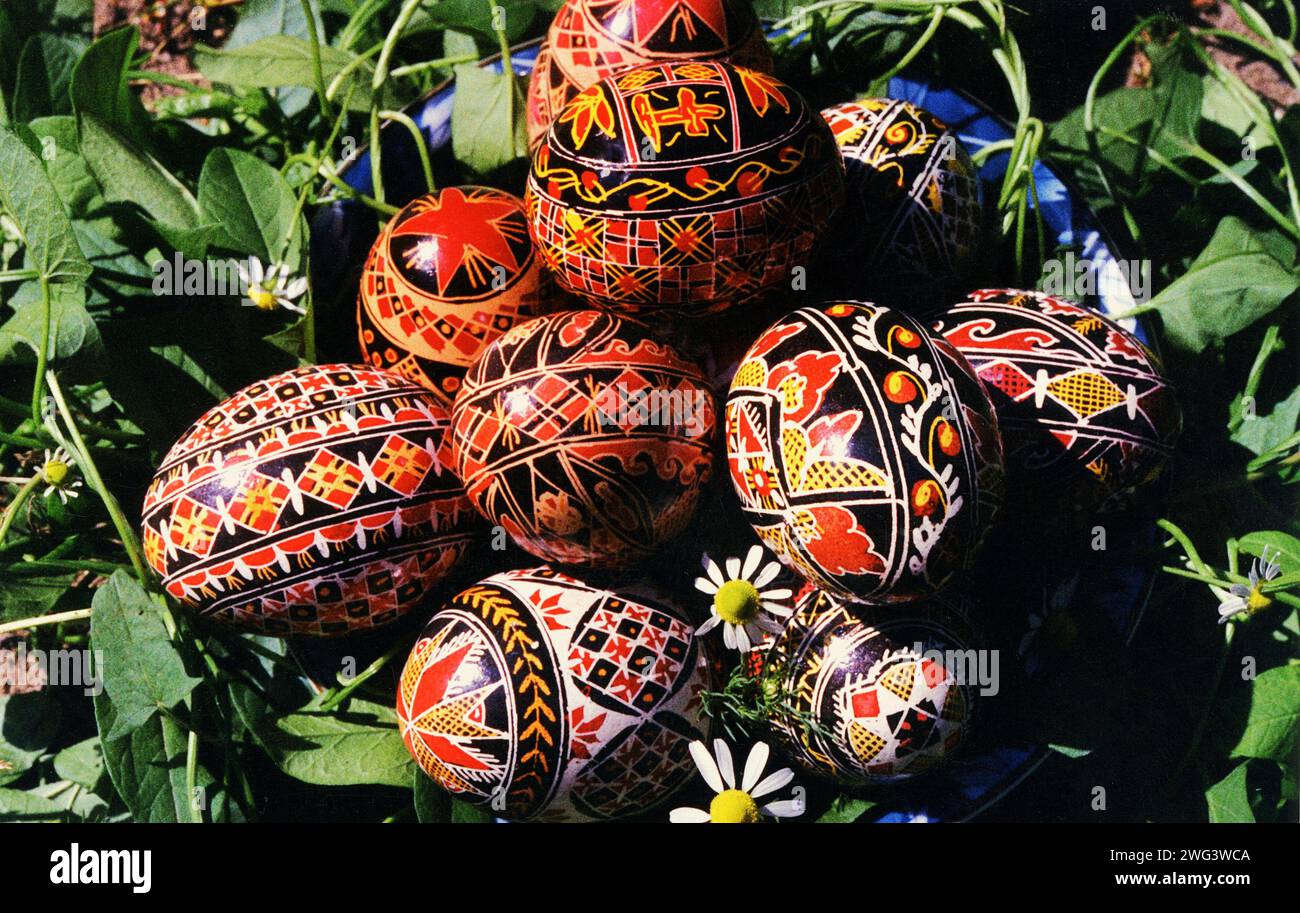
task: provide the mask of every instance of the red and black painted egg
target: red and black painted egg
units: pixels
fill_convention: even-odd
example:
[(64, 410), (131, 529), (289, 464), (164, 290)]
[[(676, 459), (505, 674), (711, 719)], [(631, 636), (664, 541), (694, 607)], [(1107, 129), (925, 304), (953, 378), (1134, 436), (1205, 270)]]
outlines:
[(867, 98), (835, 105), (822, 111), (845, 161), (847, 196), (820, 248), (810, 277), (814, 286), (830, 294), (875, 300), (917, 312), (931, 310), (966, 284), (978, 260), (982, 217), (977, 172), (970, 158), (952, 130), (934, 115), (908, 102), (889, 98)]
[(957, 351), (900, 311), (867, 303), (839, 302), (798, 309), (772, 326), (754, 343), (733, 378), (726, 405), (726, 443), (730, 475), (745, 514), (763, 541), (782, 561), (814, 585), (840, 597), (876, 603), (908, 602), (939, 591), (971, 564), (1002, 498), (1003, 460), (992, 405), (969, 366)]
[(363, 359), (372, 366), (393, 371), (426, 387), (449, 408), (463, 375), (487, 344), (521, 320), (538, 314), (549, 283), (536, 255), (522, 202), (509, 193), (486, 187), (462, 186), (445, 188), (415, 199), (391, 218), (374, 243), (363, 269), (358, 298), (358, 337)]
[(710, 686), (708, 662), (690, 620), (659, 595), (622, 587), (616, 593), (543, 567), (498, 573), (456, 595), (433, 616), (407, 659), (398, 688), (397, 714), (403, 739), (419, 766), (446, 790), (510, 820), (577, 821), (605, 820), (640, 813), (662, 802), (695, 773), (688, 746), (707, 732), (699, 694)]
[(143, 508), (144, 554), (169, 594), (204, 617), (242, 629), (274, 635), (336, 635), (383, 626), (404, 614), (450, 571), (470, 545), (478, 519), (450, 465), (446, 437), (450, 416), (423, 388), (392, 373), (355, 365), (334, 364), (299, 368), (250, 385), (205, 413), (168, 451), (148, 489)]
[(776, 741), (790, 758), (808, 772), (846, 786), (883, 785), (907, 780), (949, 761), (971, 737), (982, 687), (996, 687), (997, 670), (987, 659), (992, 653), (978, 650), (966, 618), (937, 603), (921, 602), (901, 609), (846, 604), (819, 590), (805, 596), (767, 654), (762, 673), (766, 689), (776, 696), (767, 720)]
[(648, 63), (676, 63), (694, 60), (720, 60), (770, 73), (774, 62), (750, 0), (567, 0), (557, 12), (538, 53), (529, 86), (527, 117), (530, 147), (537, 148), (554, 118), (580, 91), (622, 70)]
[(562, 311), (519, 325), (492, 343), (466, 376), (453, 410), (454, 461), (471, 501), (489, 521), (505, 529), (521, 548), (546, 561), (586, 567), (618, 567), (645, 557), (688, 526), (713, 467), (716, 403), (699, 368), (656, 339), (644, 324), (597, 310)]
[(1174, 392), (1156, 356), (1131, 333), (1101, 314), (1060, 298), (1034, 291), (987, 289), (971, 293), (965, 301), (946, 310), (932, 325), (967, 358), (986, 386), (996, 409), (1007, 461), (1008, 483), (1019, 503), (1033, 504), (1038, 511), (1046, 503), (1087, 511), (1157, 475), (1170, 453), (1182, 423)]
[(605, 309), (648, 318), (699, 316), (763, 298), (794, 283), (843, 196), (843, 164), (827, 125), (796, 91), (769, 75), (715, 61), (640, 66), (603, 80), (576, 95), (556, 119), (533, 158), (525, 201), (542, 258), (564, 288)]

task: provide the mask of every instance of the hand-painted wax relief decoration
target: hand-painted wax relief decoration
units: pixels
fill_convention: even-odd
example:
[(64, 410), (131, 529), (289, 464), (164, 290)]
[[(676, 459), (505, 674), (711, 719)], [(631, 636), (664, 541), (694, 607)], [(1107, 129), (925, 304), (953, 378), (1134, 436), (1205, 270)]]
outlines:
[(693, 774), (688, 742), (703, 737), (705, 726), (700, 714), (700, 692), (709, 687), (708, 662), (684, 615), (658, 598), (601, 590), (546, 567), (498, 573), (461, 592), (432, 617), (407, 660), (398, 690), (397, 713), (405, 744), (422, 769), (455, 796), (484, 805), (505, 819), (598, 820), (640, 813), (666, 799)]
[(467, 375), (453, 411), (454, 464), (474, 505), (491, 522), (504, 528), (521, 548), (547, 561), (588, 567), (621, 567), (644, 557), (688, 526), (712, 469), (716, 404), (701, 371), (651, 335), (643, 324), (596, 310), (558, 312), (517, 326), (494, 342)]
[(720, 63), (697, 62), (639, 67), (601, 81), (578, 94), (560, 114), (535, 155), (524, 201), (543, 260), (564, 288), (605, 309), (650, 318), (696, 316), (759, 300), (780, 288), (790, 288), (843, 196), (843, 164), (826, 124), (793, 89), (769, 75)]
[(582, 90), (623, 70), (649, 63), (721, 60), (764, 72), (772, 72), (772, 56), (750, 0), (567, 0), (556, 14), (536, 59), (529, 87), (527, 118), (530, 148), (537, 149), (554, 117)]
[(396, 375), (362, 366), (334, 364), (299, 368), (250, 385), (205, 413), (169, 450), (146, 493), (143, 512), (143, 541), (146, 558), (170, 595), (215, 621), (271, 635), (333, 635), (377, 627), (399, 618), (449, 572), (469, 546), (477, 519), (453, 470), (445, 438), (449, 415), (424, 389)]
[(390, 220), (371, 249), (363, 271), (358, 298), (358, 335), (363, 358), (373, 366), (393, 371), (426, 387), (449, 408), (465, 371), (488, 343), (519, 321), (538, 313), (546, 277), (535, 255), (522, 202), (511, 194), (485, 187), (448, 187), (412, 201)]
[(933, 115), (909, 103), (887, 98), (870, 98), (836, 105), (821, 111), (845, 159), (847, 198), (827, 234), (812, 276), (813, 283), (835, 295), (878, 300), (915, 311), (931, 310), (970, 275), (977, 252), (982, 219), (976, 168), (953, 132)]
[(784, 698), (768, 721), (787, 754), (807, 771), (845, 785), (877, 785), (903, 781), (931, 769), (950, 758), (969, 737), (980, 686), (977, 655), (964, 619), (936, 605), (920, 603), (900, 609), (844, 604), (824, 592), (815, 591), (804, 598), (767, 655), (762, 674)]
[(798, 309), (768, 329), (754, 344), (733, 379), (726, 405), (726, 442), (731, 479), (747, 517), (766, 545), (785, 563), (814, 585), (839, 596), (870, 602), (906, 602), (934, 593), (971, 564), (1002, 495), (1002, 458), (992, 405), (962, 356), (903, 313), (873, 304), (843, 302)]
[(1059, 298), (1032, 291), (990, 289), (971, 293), (969, 300), (946, 310), (933, 326), (969, 360), (991, 394), (998, 415), (1012, 487), (1018, 492), (1017, 502), (1031, 501), (1041, 509), (1043, 500), (1088, 510), (1157, 474), (1169, 454), (1182, 423), (1179, 408), (1157, 358), (1130, 333), (1102, 315)]

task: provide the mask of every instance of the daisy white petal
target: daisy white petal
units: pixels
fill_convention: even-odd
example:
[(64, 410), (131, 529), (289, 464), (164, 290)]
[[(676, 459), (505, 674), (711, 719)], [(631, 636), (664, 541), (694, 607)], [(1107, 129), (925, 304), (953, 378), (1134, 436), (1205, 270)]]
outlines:
[(290, 298), (296, 298), (302, 295), (306, 291), (308, 284), (306, 277), (299, 277), (285, 287), (284, 294)]
[(747, 758), (741, 785), (741, 789), (753, 795), (755, 786), (758, 782), (767, 763), (770, 753), (770, 749), (766, 742), (758, 742), (751, 749)]
[(797, 799), (788, 799), (773, 802), (761, 807), (761, 811), (769, 816), (778, 818), (799, 817), (805, 812), (804, 801)]
[(725, 787), (716, 762), (702, 741), (691, 741), (689, 748), (692, 757), (702, 777), (710, 788), (719, 793), (724, 791)]
[(736, 644), (735, 649), (745, 653), (751, 650), (751, 641), (746, 626), (742, 625), (731, 625), (734, 632)]
[(695, 632), (697, 636), (705, 634), (722, 622), (721, 616), (713, 615), (696, 629)]
[(752, 581), (756, 588), (760, 588), (773, 580), (778, 574), (780, 570), (780, 566), (778, 562), (773, 561), (766, 564)]
[(737, 557), (728, 557), (725, 563), (728, 579), (737, 579), (740, 575), (741, 563), (741, 559)]
[(723, 627), (723, 632), (724, 646), (730, 649), (737, 649), (737, 642), (735, 632), (735, 626), (726, 623)]
[(265, 276), (263, 265), (259, 259), (255, 257), (250, 257), (248, 270), (251, 282), (256, 283), (260, 283)]
[(711, 820), (709, 812), (705, 810), (689, 807), (682, 807), (671, 810), (669, 817), (670, 823), (707, 823)]
[(726, 581), (719, 566), (711, 559), (705, 556), (703, 562), (705, 572), (708, 577), (717, 587), (721, 587)]
[(751, 791), (751, 795), (758, 798), (781, 789), (793, 780), (794, 774), (792, 768), (783, 768), (768, 775)]
[(718, 584), (704, 577), (696, 577), (694, 583), (695, 588), (707, 595), (715, 595), (719, 588)]
[(280, 305), (287, 310), (300, 315), (305, 315), (305, 308), (285, 299), (279, 299)]
[(761, 598), (772, 600), (783, 600), (788, 599), (793, 596), (793, 591), (788, 588), (780, 588), (776, 589), (761, 591), (760, 594)]
[[(779, 622), (774, 619), (761, 615), (754, 619), (753, 625), (763, 631), (775, 634), (781, 634), (785, 627)], [(755, 642), (761, 640), (761, 633), (754, 637)]]
[(752, 580), (755, 572), (758, 568), (762, 557), (762, 547), (756, 543), (750, 548), (745, 557), (740, 576), (747, 580)]
[(725, 741), (719, 738), (714, 740), (714, 751), (722, 778), (729, 788), (736, 788), (735, 770), (732, 755), (729, 747)]
[(791, 607), (768, 601), (763, 601), (760, 604), (768, 613), (782, 617), (787, 618), (793, 615), (793, 610)]

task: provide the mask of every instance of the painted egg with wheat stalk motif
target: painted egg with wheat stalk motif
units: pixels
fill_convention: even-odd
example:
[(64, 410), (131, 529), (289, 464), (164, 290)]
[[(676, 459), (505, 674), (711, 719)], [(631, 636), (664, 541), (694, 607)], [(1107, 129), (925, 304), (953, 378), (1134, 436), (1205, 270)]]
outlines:
[(1181, 426), (1181, 414), (1171, 386), (1156, 356), (1129, 332), (1105, 316), (1058, 297), (1032, 291), (989, 289), (971, 293), (967, 300), (950, 307), (937, 318), (933, 327), (967, 358), (989, 390), (998, 416), (1006, 452), (1008, 473), (1019, 503), (1041, 508), (1049, 503), (1087, 511), (1157, 475), (1168, 457)]
[(143, 508), (143, 544), (146, 558), (171, 596), (203, 617), (249, 631), (274, 635), (337, 635), (379, 627), (401, 617), (453, 568), (471, 544), (477, 520), (462, 486), (451, 470), (446, 434), (450, 416), (424, 388), (392, 373), (356, 365), (334, 364), (298, 368), (249, 385), (204, 414), (167, 452), (147, 491)]
[(396, 707), (402, 738), (421, 768), (450, 793), (511, 820), (578, 821), (604, 820), (640, 813), (660, 803), (694, 774), (688, 743), (704, 735), (700, 693), (709, 687), (708, 664), (692, 625), (678, 609), (653, 592), (625, 586), (612, 592), (544, 567), (495, 574), (458, 594), (433, 616), (408, 657), (400, 679)]
[(538, 52), (529, 87), (527, 117), (530, 147), (536, 149), (553, 119), (578, 93), (605, 78), (626, 69), (648, 63), (720, 60), (770, 73), (774, 62), (750, 0), (567, 0), (558, 11)]
[(373, 245), (363, 269), (358, 298), (358, 339), (365, 362), (392, 371), (421, 384), (448, 407), (453, 401), (462, 376), (487, 344), (520, 320), (536, 315), (548, 282), (536, 256), (521, 201), (511, 194), (483, 186), (447, 187), (415, 199), (392, 217)]
[(805, 596), (765, 657), (762, 676), (771, 699), (768, 715), (771, 730), (787, 755), (809, 772), (847, 786), (879, 785), (904, 781), (946, 762), (969, 740), (981, 686), (996, 686), (997, 670), (989, 664), (996, 651), (976, 650), (967, 620), (937, 603), (918, 603), (902, 609), (847, 604), (820, 590)]
[(736, 371), (726, 403), (726, 442), (730, 475), (746, 517), (764, 542), (782, 561), (814, 585), (840, 597), (871, 602), (905, 602), (925, 597), (944, 587), (972, 563), (1001, 499), (1003, 462), (992, 404), (968, 365), (958, 352), (901, 311), (862, 302), (834, 302), (793, 311), (758, 337)]
[(641, 66), (607, 78), (580, 93), (560, 112), (534, 156), (524, 199), (542, 259), (563, 288), (606, 310), (664, 321), (713, 313), (762, 299), (794, 283), (843, 196), (843, 165), (827, 125), (793, 88), (766, 74), (715, 61)]

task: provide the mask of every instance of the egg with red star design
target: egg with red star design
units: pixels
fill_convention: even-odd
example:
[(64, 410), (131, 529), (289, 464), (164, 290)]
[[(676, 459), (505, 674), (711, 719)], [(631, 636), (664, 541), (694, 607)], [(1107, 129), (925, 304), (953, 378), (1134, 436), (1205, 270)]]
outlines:
[(843, 163), (826, 124), (795, 90), (768, 74), (717, 62), (694, 62), (642, 66), (607, 78), (578, 94), (559, 114), (533, 158), (524, 201), (542, 259), (562, 287), (603, 309), (666, 323), (682, 317), (696, 317), (763, 300), (794, 283), (843, 196)]
[(725, 413), (728, 469), (745, 515), (769, 550), (810, 583), (842, 598), (881, 603), (908, 602), (943, 589), (972, 564), (1002, 497), (1003, 461), (992, 404), (960, 353), (901, 311), (862, 302), (835, 302), (795, 310), (765, 331), (751, 347), (732, 380)]
[(273, 635), (336, 635), (377, 628), (404, 615), (450, 572), (471, 545), (478, 521), (450, 464), (447, 438), (448, 412), (421, 387), (395, 374), (359, 365), (332, 364), (297, 368), (249, 385), (205, 413), (170, 447), (147, 490), (143, 507), (144, 555), (169, 595), (203, 617), (244, 630)]
[(461, 186), (445, 188), (415, 199), (392, 217), (373, 245), (363, 269), (357, 306), (358, 336), (363, 359), (374, 366), (393, 371), (425, 386), (448, 407), (454, 399), (461, 377), (487, 344), (518, 322), (540, 312), (551, 285), (536, 256), (522, 202), (513, 195), (487, 187)]
[(566, 0), (557, 12), (539, 50), (529, 84), (527, 118), (530, 148), (538, 147), (554, 117), (582, 90), (623, 70), (646, 63), (721, 60), (765, 72), (772, 72), (773, 58), (750, 0)]
[(509, 820), (594, 821), (635, 815), (663, 802), (695, 773), (688, 745), (706, 734), (700, 695), (710, 685), (708, 658), (683, 613), (652, 588), (624, 582), (613, 592), (543, 566), (495, 574), (455, 596), (435, 613), (415, 644), (401, 673), (396, 711), (403, 740), (420, 767), (447, 791)]

